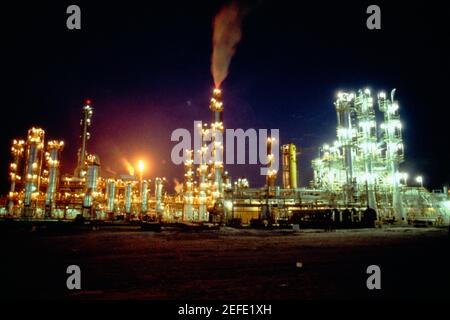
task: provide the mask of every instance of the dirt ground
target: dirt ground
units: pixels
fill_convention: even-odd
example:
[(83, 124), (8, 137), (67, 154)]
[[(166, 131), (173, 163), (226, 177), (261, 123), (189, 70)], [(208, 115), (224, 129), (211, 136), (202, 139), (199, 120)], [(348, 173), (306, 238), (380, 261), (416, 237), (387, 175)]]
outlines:
[[(450, 241), (447, 229), (398, 228), (326, 231), (318, 230), (306, 230), (298, 232), (238, 229), (225, 228), (217, 231), (181, 232), (174, 231), (148, 232), (137, 230), (108, 230), (90, 231), (76, 234), (56, 235), (39, 232), (26, 232), (0, 235), (1, 251), (2, 298), (62, 299), (77, 300), (105, 299), (236, 300), (273, 300), (296, 299), (304, 300), (331, 299), (450, 299)], [(77, 265), (81, 268), (82, 290), (69, 291), (66, 287), (66, 268), (70, 265)], [(366, 288), (366, 268), (370, 265), (378, 265), (381, 269), (381, 290), (371, 291)]]

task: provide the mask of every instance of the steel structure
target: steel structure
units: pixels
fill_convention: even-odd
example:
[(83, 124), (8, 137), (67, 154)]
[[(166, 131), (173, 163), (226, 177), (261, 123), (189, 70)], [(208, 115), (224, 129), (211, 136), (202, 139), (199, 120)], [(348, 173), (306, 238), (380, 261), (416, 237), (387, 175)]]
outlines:
[(411, 223), (421, 220), (437, 224), (449, 222), (450, 204), (447, 188), (442, 192), (428, 191), (423, 185), (423, 178), (417, 179), (420, 186), (408, 185), (408, 174), (401, 171), (401, 164), (404, 160), (404, 152), (399, 108), (394, 89), (389, 96), (383, 92), (378, 93), (375, 100), (369, 89), (339, 93), (334, 104), (337, 116), (336, 140), (319, 148), (319, 157), (312, 161), (313, 177), (309, 187), (300, 187), (298, 183), (297, 161), (300, 153), (294, 143), (281, 146), (282, 158), (282, 186), (277, 185), (277, 173), (274, 166), (274, 152), (277, 141), (270, 137), (266, 141), (268, 170), (264, 186), (251, 188), (246, 178), (242, 177), (233, 181), (230, 174), (224, 170), (222, 134), (224, 130), (222, 119), (223, 106), (221, 89), (215, 88), (210, 103), (212, 123), (198, 126), (200, 144), (185, 152), (183, 190), (171, 195), (165, 192), (166, 178), (155, 177), (154, 185), (143, 177), (143, 162), (139, 164), (138, 176), (132, 175), (101, 177), (100, 172), (100, 161), (97, 155), (89, 154), (86, 149), (93, 110), (89, 101), (82, 106), (82, 134), (75, 174), (60, 175), (60, 161), (64, 143), (58, 140), (49, 141), (44, 153), (44, 130), (31, 127), (25, 140), (16, 139), (12, 142), (10, 172), (10, 191), (0, 210), (0, 216), (27, 219), (74, 219), (78, 216), (93, 220), (146, 220), (150, 218), (165, 222), (203, 223), (207, 222), (250, 223), (263, 220), (265, 224), (299, 223), (329, 221), (347, 226), (370, 225), (372, 213), (376, 213), (378, 222)]

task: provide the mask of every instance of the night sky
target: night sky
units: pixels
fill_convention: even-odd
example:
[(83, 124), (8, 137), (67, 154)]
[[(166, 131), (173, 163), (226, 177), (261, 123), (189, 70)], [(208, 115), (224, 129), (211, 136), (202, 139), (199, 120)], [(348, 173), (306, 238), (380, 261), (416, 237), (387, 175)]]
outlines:
[[(170, 152), (175, 143), (170, 141), (170, 133), (177, 128), (193, 129), (193, 120), (210, 121), (209, 101), (213, 85), (210, 70), (212, 19), (225, 1), (148, 1), (142, 2), (58, 1), (27, 4), (3, 5), (0, 29), (2, 41), (2, 119), (0, 142), (0, 191), (6, 194), (10, 142), (13, 138), (26, 136), (27, 129), (34, 125), (44, 128), (48, 138), (65, 140), (62, 172), (72, 172), (75, 167), (81, 109), (84, 99), (92, 98), (94, 110), (92, 134), (87, 150), (100, 156), (103, 174), (127, 173), (121, 159), (135, 163), (141, 157), (151, 164), (146, 176), (165, 176), (170, 180), (183, 177), (183, 166), (173, 166), (170, 160)], [(223, 84), (225, 128), (280, 128), (281, 143), (293, 142), (304, 151), (299, 160), (301, 185), (305, 186), (311, 178), (310, 160), (317, 155), (317, 148), (324, 143), (335, 141), (336, 119), (333, 101), (338, 90), (355, 89), (369, 86), (374, 90), (396, 88), (403, 120), (406, 158), (403, 168), (413, 175), (422, 173), (426, 187), (437, 188), (450, 183), (449, 123), (450, 53), (449, 11), (442, 7), (444, 1), (397, 1), (382, 2), (319, 1), (262, 1), (257, 3), (243, 22), (243, 38), (232, 61), (228, 77)], [(234, 178), (244, 175), (248, 176), (253, 186), (263, 185), (265, 179), (259, 175), (259, 165), (226, 167)], [(374, 3), (380, 5), (382, 13), (382, 30), (369, 31), (366, 27), (366, 7)], [(82, 14), (82, 30), (66, 29), (66, 7), (71, 4), (79, 4)]]

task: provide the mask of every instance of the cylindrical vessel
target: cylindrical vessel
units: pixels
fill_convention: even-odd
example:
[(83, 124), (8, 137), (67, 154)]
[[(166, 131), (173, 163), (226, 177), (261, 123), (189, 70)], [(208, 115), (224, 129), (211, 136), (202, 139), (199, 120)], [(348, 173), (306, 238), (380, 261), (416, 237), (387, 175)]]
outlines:
[(277, 172), (275, 171), (273, 167), (274, 163), (274, 155), (272, 151), (272, 147), (274, 142), (275, 142), (275, 139), (271, 137), (267, 137), (266, 149), (268, 160), (268, 172), (266, 178), (266, 186), (269, 188), (273, 188), (275, 187), (275, 183), (277, 176), (276, 177)]
[(190, 221), (194, 218), (193, 211), (193, 196), (194, 198), (193, 189), (194, 187), (193, 178), (194, 173), (193, 168), (193, 150), (186, 150), (186, 158), (184, 166), (185, 166), (185, 175), (183, 191), (184, 199), (183, 211), (183, 215), (182, 220), (185, 221)]
[(163, 213), (164, 207), (162, 202), (163, 186), (163, 179), (159, 178), (156, 178), (155, 183), (155, 190), (156, 208), (156, 212), (158, 216), (161, 216)]
[(59, 181), (60, 155), (64, 145), (64, 141), (49, 141), (47, 147), (48, 153), (47, 162), (49, 175), (45, 202), (46, 210), (46, 214), (51, 215), (54, 209), (55, 203), (55, 196)]
[(391, 100), (386, 98), (385, 94), (379, 95), (378, 100), (379, 108), (384, 114), (384, 122), (382, 126), (384, 129), (384, 138), (386, 146), (386, 152), (385, 157), (386, 165), (386, 169), (390, 171), (390, 175), (392, 194), (392, 206), (395, 212), (395, 215), (398, 222), (407, 223), (407, 218), (404, 211), (401, 193), (399, 187), (399, 183), (398, 179), (399, 175), (399, 166), (403, 159), (403, 140), (401, 135), (402, 125), (400, 121), (398, 102), (394, 100), (393, 96), (395, 91), (395, 88), (391, 94)]
[(27, 150), (26, 156), (27, 158), (26, 162), (25, 177), (25, 186), (24, 203), (25, 207), (30, 207), (35, 196), (33, 196), (39, 192), (39, 187), (41, 174), (44, 144), (44, 137), (45, 133), (43, 129), (37, 128), (32, 128), (28, 131)]
[(353, 183), (353, 162), (354, 146), (353, 142), (355, 133), (352, 123), (351, 114), (353, 110), (354, 101), (355, 97), (354, 93), (339, 93), (338, 98), (334, 103), (336, 108), (338, 124), (337, 129), (337, 136), (339, 144), (342, 148), (343, 158), (343, 163), (345, 170), (346, 183), (344, 187), (346, 191), (346, 202), (353, 202), (353, 193), (352, 189)]
[(131, 213), (132, 195), (132, 186), (131, 182), (127, 182), (125, 186), (125, 212), (126, 214), (130, 214)]
[(282, 178), (283, 186), (284, 189), (289, 189), (290, 187), (290, 162), (289, 145), (283, 145), (282, 148), (282, 158), (283, 174)]
[(298, 173), (297, 170), (297, 150), (295, 145), (290, 143), (289, 148), (289, 158), (290, 166), (289, 164), (290, 174), (290, 186), (292, 189), (296, 189), (298, 187), (297, 184)]
[(283, 188), (288, 189), (293, 189), (297, 188), (297, 163), (296, 159), (297, 155), (296, 146), (293, 144), (288, 144), (282, 146), (283, 182)]
[(140, 192), (141, 196), (141, 213), (146, 213), (148, 208), (147, 204), (148, 200), (148, 184), (146, 180), (143, 180), (141, 183), (141, 188)]
[(111, 179), (107, 181), (106, 197), (107, 199), (107, 213), (110, 213), (114, 212), (115, 196), (116, 186), (115, 181)]
[(13, 215), (14, 211), (14, 204), (17, 197), (16, 187), (16, 183), (21, 180), (19, 169), (23, 155), (24, 151), (24, 146), (25, 142), (22, 140), (14, 140), (12, 145), (11, 152), (13, 156), (13, 162), (10, 166), (10, 177), (11, 183), (10, 188), (8, 208), (8, 213)]
[(91, 106), (91, 102), (88, 98), (85, 103), (83, 107), (83, 117), (80, 122), (81, 128), (81, 145), (79, 151), (78, 158), (78, 162), (77, 166), (75, 170), (75, 175), (81, 178), (84, 177), (85, 171), (85, 162), (87, 154), (86, 148), (87, 146), (87, 141), (90, 137), (88, 130), (91, 125), (92, 117), (93, 113), (93, 109)]
[(88, 165), (86, 179), (86, 189), (84, 201), (83, 206), (86, 208), (91, 208), (93, 204), (93, 200), (94, 194), (97, 190), (97, 183), (99, 167), (99, 162), (97, 156), (92, 155), (88, 155)]

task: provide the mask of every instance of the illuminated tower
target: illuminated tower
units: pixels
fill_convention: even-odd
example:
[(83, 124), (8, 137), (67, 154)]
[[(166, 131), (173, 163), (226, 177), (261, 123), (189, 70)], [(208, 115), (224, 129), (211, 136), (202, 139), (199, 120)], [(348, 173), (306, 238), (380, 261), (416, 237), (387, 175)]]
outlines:
[(33, 209), (33, 203), (35, 207), (35, 202), (39, 193), (40, 181), (43, 157), (44, 153), (44, 141), (45, 131), (39, 128), (32, 127), (28, 132), (28, 137), (26, 145), (26, 157), (25, 182), (24, 204), (25, 208), (24, 213), (25, 216), (31, 216)]
[(201, 140), (201, 145), (200, 150), (197, 150), (199, 157), (200, 162), (198, 168), (197, 168), (199, 180), (199, 193), (198, 197), (199, 203), (199, 221), (208, 221), (207, 202), (207, 190), (208, 186), (207, 175), (208, 168), (207, 159), (208, 148), (204, 141), (205, 141), (210, 132), (209, 128), (203, 127), (199, 123), (198, 129), (200, 134)]
[(377, 128), (374, 108), (373, 107), (373, 100), (369, 89), (359, 90), (354, 102), (354, 108), (358, 122), (357, 135), (356, 139), (361, 160), (363, 164), (364, 176), (361, 182), (365, 185), (367, 197), (367, 207), (377, 210), (377, 206), (375, 192), (375, 186), (376, 178), (373, 171), (373, 163), (378, 151), (377, 146)]
[(86, 160), (87, 164), (86, 187), (84, 199), (83, 206), (85, 213), (84, 217), (88, 218), (92, 218), (93, 214), (93, 210), (94, 199), (96, 195), (97, 191), (97, 181), (99, 173), (100, 161), (97, 155), (89, 155)]
[(140, 191), (139, 189), (141, 204), (141, 208), (140, 210), (143, 215), (147, 213), (148, 205), (147, 206), (148, 200), (148, 181), (144, 180), (143, 177), (144, 170), (145, 166), (143, 161), (139, 159), (138, 164), (139, 177)]
[(51, 216), (55, 208), (55, 196), (59, 181), (60, 155), (63, 149), (64, 145), (64, 141), (58, 141), (54, 140), (48, 142), (47, 147), (47, 160), (48, 172), (49, 172), (47, 189), (45, 201), (46, 214), (47, 218)]
[(131, 216), (132, 202), (132, 193), (133, 187), (131, 182), (127, 182), (125, 185), (125, 212), (128, 220)]
[(212, 194), (213, 200), (217, 201), (222, 198), (223, 194), (222, 178), (223, 170), (223, 133), (224, 129), (222, 115), (223, 111), (222, 94), (220, 88), (215, 88), (213, 91), (213, 96), (211, 99), (210, 108), (212, 112), (211, 132), (212, 148), (213, 165), (212, 169), (213, 177), (213, 187)]
[(140, 187), (141, 205), (141, 214), (146, 214), (147, 212), (148, 206), (147, 208), (148, 196), (148, 183), (146, 180), (142, 180), (140, 183)]
[(346, 198), (346, 202), (353, 202), (353, 166), (354, 144), (355, 130), (352, 125), (351, 113), (353, 110), (353, 105), (354, 93), (348, 93), (338, 92), (338, 99), (334, 102), (337, 114), (337, 136), (339, 145), (342, 147), (343, 153), (343, 164), (345, 172), (346, 181), (344, 186)]
[(266, 177), (266, 185), (268, 189), (275, 187), (275, 183), (277, 176), (277, 172), (274, 168), (274, 163), (275, 157), (272, 151), (272, 147), (275, 142), (275, 138), (271, 137), (268, 137), (266, 147), (267, 145), (268, 171)]
[(263, 220), (270, 220), (272, 217), (271, 210), (269, 204), (269, 199), (271, 192), (275, 186), (275, 182), (277, 177), (277, 172), (274, 168), (274, 163), (275, 157), (273, 153), (273, 146), (275, 142), (275, 138), (271, 137), (267, 138), (266, 144), (267, 150), (266, 149), (267, 159), (267, 163), (266, 184), (266, 188), (265, 203), (262, 207), (261, 216), (259, 217)]
[(194, 185), (193, 181), (194, 177), (193, 164), (193, 150), (186, 150), (185, 160), (184, 167), (185, 165), (184, 186), (184, 201), (183, 214), (182, 221), (192, 221), (194, 216), (193, 207), (194, 189), (193, 191)]
[(115, 179), (108, 179), (106, 183), (106, 196), (107, 204), (106, 209), (107, 207), (107, 213), (112, 214), (114, 213), (115, 207), (115, 200), (116, 186), (116, 182), (113, 180)]
[(19, 172), (19, 167), (21, 163), (21, 159), (23, 158), (25, 141), (21, 140), (14, 140), (11, 149), (11, 153), (13, 157), (13, 161), (10, 165), (10, 176), (11, 182), (9, 196), (8, 209), (8, 213), (12, 215), (14, 212), (14, 204), (16, 199), (18, 195), (16, 191), (16, 182), (20, 182), (21, 178)]
[(78, 162), (75, 171), (74, 175), (81, 178), (85, 176), (86, 172), (87, 142), (90, 138), (89, 128), (91, 125), (91, 121), (93, 113), (93, 109), (91, 106), (91, 101), (87, 99), (82, 109), (83, 113), (83, 117), (80, 122), (81, 128), (81, 146), (78, 152)]
[(297, 189), (297, 155), (296, 146), (293, 144), (282, 145), (282, 150), (283, 172), (283, 188), (288, 189)]
[(384, 142), (386, 149), (385, 158), (386, 164), (386, 168), (388, 172), (392, 194), (392, 206), (395, 212), (397, 221), (402, 222), (407, 222), (404, 213), (401, 196), (399, 188), (399, 179), (400, 181), (399, 166), (402, 161), (403, 163), (404, 156), (403, 152), (402, 127), (398, 111), (399, 111), (399, 104), (394, 99), (395, 88), (391, 93), (391, 99), (387, 98), (384, 92), (379, 93), (378, 98), (379, 109), (384, 113), (384, 121), (381, 125), (381, 127), (384, 131)]
[(162, 197), (165, 180), (165, 178), (161, 178), (157, 177), (155, 180), (155, 195), (156, 205), (155, 209), (157, 217), (159, 221), (162, 219), (164, 210), (164, 205), (162, 201)]

